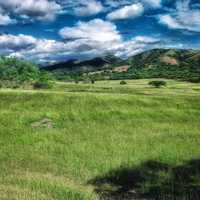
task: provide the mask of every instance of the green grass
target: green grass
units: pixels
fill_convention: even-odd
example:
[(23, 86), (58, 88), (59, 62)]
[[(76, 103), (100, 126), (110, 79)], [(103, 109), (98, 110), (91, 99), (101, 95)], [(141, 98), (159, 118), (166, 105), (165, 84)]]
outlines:
[[(13, 199), (20, 200), (75, 200), (100, 199), (95, 190), (104, 188), (106, 183), (109, 190), (117, 190), (121, 187), (126, 187), (121, 183), (111, 182), (110, 180), (123, 180), (123, 169), (143, 171), (144, 164), (151, 161), (168, 165), (168, 170), (154, 170), (157, 177), (156, 181), (149, 180), (141, 183), (142, 185), (138, 191), (142, 190), (143, 193), (150, 188), (149, 184), (154, 185), (171, 175), (171, 171), (179, 166), (183, 166), (187, 163), (200, 158), (200, 84), (194, 84), (169, 80), (167, 88), (156, 89), (148, 86), (148, 80), (138, 80), (134, 81), (127, 81), (127, 85), (120, 86), (119, 81), (106, 81), (98, 82), (94, 85), (80, 84), (57, 83), (53, 90), (39, 91), (5, 90), (0, 90), (0, 199), (7, 200)], [(51, 129), (43, 128), (32, 128), (31, 124), (45, 118), (51, 119), (55, 127)], [(200, 181), (196, 174), (191, 183), (200, 186)], [(104, 178), (109, 181), (100, 181)], [(146, 165), (145, 169), (150, 170)]]

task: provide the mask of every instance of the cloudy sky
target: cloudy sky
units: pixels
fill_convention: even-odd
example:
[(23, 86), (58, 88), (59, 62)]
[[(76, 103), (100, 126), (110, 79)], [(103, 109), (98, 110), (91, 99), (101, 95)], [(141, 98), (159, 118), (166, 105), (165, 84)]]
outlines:
[(99, 56), (110, 53), (124, 58), (152, 48), (185, 48), (200, 49), (200, 0), (0, 0), (0, 54), (3, 55), (13, 56), (30, 60), (41, 63), (62, 61), (72, 59), (86, 59)]

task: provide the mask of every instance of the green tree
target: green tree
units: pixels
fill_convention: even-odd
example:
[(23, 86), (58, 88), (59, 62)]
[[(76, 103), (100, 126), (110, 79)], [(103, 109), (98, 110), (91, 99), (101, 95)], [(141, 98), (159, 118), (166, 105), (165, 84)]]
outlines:
[(164, 81), (153, 81), (149, 82), (149, 85), (153, 86), (157, 88), (159, 88), (163, 86), (166, 86), (168, 84)]

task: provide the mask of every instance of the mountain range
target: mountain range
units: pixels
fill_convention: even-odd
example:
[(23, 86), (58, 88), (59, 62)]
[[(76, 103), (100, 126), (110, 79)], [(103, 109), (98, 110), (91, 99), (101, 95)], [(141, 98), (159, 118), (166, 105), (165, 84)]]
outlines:
[(79, 76), (86, 73), (95, 76), (95, 74), (98, 74), (98, 79), (103, 79), (107, 78), (112, 79), (151, 78), (172, 78), (188, 80), (196, 81), (200, 81), (200, 51), (196, 50), (174, 49), (152, 49), (154, 50), (149, 50), (124, 60), (120, 58), (116, 57), (112, 55), (108, 55), (103, 57), (99, 57), (89, 60), (84, 61), (72, 60), (51, 65), (46, 66), (43, 68), (56, 74), (62, 75), (79, 74)]

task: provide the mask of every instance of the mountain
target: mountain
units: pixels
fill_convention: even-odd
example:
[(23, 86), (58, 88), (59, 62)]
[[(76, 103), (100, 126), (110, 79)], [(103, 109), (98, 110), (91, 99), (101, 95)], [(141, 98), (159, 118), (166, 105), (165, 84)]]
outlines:
[(128, 59), (130, 65), (129, 72), (129, 76), (131, 73), (131, 78), (162, 78), (177, 79), (194, 82), (200, 82), (200, 51), (194, 50), (172, 49), (154, 49), (149, 51), (139, 54)]
[(81, 72), (96, 71), (104, 69), (109, 67), (113, 65), (119, 65), (123, 63), (124, 61), (121, 59), (112, 55), (108, 55), (104, 57), (97, 57), (90, 60), (81, 61), (77, 60), (71, 60), (64, 62), (58, 63), (51, 65), (45, 66), (43, 69), (50, 71), (57, 71), (74, 72)]
[(146, 68), (158, 66), (169, 66), (171, 65), (179, 67), (184, 66), (192, 67), (192, 65), (195, 65), (200, 67), (200, 51), (194, 50), (173, 49), (172, 49), (152, 49), (154, 50), (150, 50), (129, 58), (129, 62), (133, 67)]
[(89, 60), (83, 61), (79, 61), (73, 60), (43, 67), (47, 70), (53, 72), (58, 79), (67, 80), (84, 80), (88, 78), (93, 79), (99, 80), (106, 79), (127, 79), (150, 78), (163, 78), (178, 79), (195, 82), (200, 82), (200, 51), (196, 50), (172, 49), (153, 49), (139, 54), (131, 57), (126, 60), (121, 59), (111, 55), (108, 55), (104, 57), (100, 57)]

